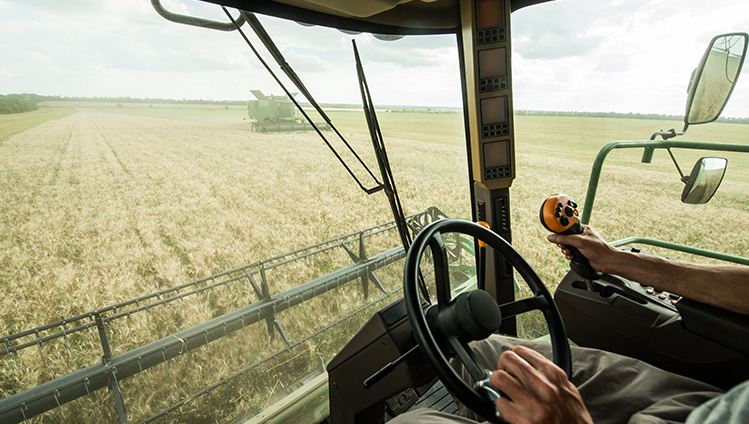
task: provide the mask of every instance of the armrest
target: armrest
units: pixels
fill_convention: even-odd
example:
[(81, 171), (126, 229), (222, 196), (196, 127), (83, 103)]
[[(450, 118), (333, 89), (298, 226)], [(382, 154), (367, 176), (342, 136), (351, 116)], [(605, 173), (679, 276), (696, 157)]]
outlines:
[(687, 299), (681, 299), (676, 305), (682, 319), (683, 326), (689, 331), (698, 335), (744, 354), (749, 354), (749, 316), (727, 311), (716, 307)]

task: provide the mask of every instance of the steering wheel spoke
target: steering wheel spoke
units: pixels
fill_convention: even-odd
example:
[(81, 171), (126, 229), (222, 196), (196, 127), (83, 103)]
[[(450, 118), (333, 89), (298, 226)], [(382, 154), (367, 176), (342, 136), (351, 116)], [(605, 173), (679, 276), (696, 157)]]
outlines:
[(438, 309), (441, 310), (445, 308), (450, 301), (450, 281), (447, 250), (442, 234), (438, 232), (433, 235), (429, 242), (432, 253), (437, 296)]
[(468, 346), (457, 339), (457, 337), (452, 336), (447, 339), (450, 346), (455, 352), (458, 358), (463, 364), (467, 371), (475, 381), (479, 381), (485, 378), (485, 373), (475, 359), (472, 351)]
[(536, 296), (519, 300), (500, 305), (499, 308), (503, 319), (516, 316), (533, 310), (543, 310), (548, 303), (544, 296)]

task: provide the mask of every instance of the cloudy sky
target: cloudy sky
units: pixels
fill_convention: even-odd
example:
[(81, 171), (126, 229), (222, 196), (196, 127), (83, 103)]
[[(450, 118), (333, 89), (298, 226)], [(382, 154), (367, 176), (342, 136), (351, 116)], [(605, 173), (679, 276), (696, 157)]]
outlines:
[[(247, 100), (250, 88), (276, 94), (282, 93), (236, 32), (222, 32), (185, 26), (166, 21), (154, 12), (149, 0), (0, 0), (0, 94), (30, 92), (47, 95), (115, 97), (119, 96), (185, 99)], [(688, 78), (714, 34), (735, 31), (749, 31), (749, 2), (725, 0), (632, 0), (561, 0), (520, 10), (513, 15), (513, 66), (515, 107), (519, 109), (633, 112), (683, 114)], [(291, 22), (261, 17), (261, 21), (318, 101), (325, 103), (360, 103), (350, 39), (356, 39), (375, 103), (384, 105), (461, 106), (456, 40), (451, 36), (411, 36), (395, 42), (383, 42), (365, 34), (352, 36), (327, 28), (307, 28)], [(190, 0), (162, 0), (168, 10), (226, 21), (219, 7)], [(723, 116), (749, 116), (749, 71), (745, 70)]]

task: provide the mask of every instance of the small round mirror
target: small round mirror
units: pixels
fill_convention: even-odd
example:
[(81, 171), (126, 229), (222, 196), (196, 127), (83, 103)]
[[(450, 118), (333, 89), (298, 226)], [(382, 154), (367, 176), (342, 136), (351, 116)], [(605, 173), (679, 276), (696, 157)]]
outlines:
[(690, 204), (703, 204), (708, 202), (716, 192), (721, 183), (724, 176), (727, 164), (727, 159), (715, 157), (704, 157), (696, 162), (689, 176), (686, 177), (686, 185), (682, 193), (682, 202)]

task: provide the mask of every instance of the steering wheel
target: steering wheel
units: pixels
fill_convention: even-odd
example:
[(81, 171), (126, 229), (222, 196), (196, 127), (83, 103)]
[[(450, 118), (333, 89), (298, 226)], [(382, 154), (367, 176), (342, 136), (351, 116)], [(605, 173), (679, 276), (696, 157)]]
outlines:
[[(522, 256), (507, 242), (494, 232), (472, 222), (454, 219), (444, 219), (430, 224), (417, 235), (406, 257), (404, 276), (404, 295), (406, 307), (414, 336), (428, 362), (450, 392), (466, 406), (486, 419), (501, 422), (494, 403), (496, 399), (474, 386), (469, 385), (448, 362), (447, 356), (455, 356), (461, 361), (467, 371), (476, 382), (486, 380), (489, 374), (477, 364), (467, 342), (486, 338), (499, 328), (502, 318), (507, 318), (536, 309), (542, 312), (549, 328), (553, 353), (553, 361), (571, 377), (571, 356), (565, 328), (552, 296), (536, 273)], [(519, 272), (533, 292), (533, 297), (499, 305), (490, 294), (482, 290), (475, 290), (461, 294), (454, 299), (451, 298), (447, 253), (442, 237), (443, 233), (458, 233), (474, 237), (484, 242), (507, 260)], [(436, 286), (437, 302), (424, 311), (417, 287), (420, 260), (427, 246), (432, 249)]]

